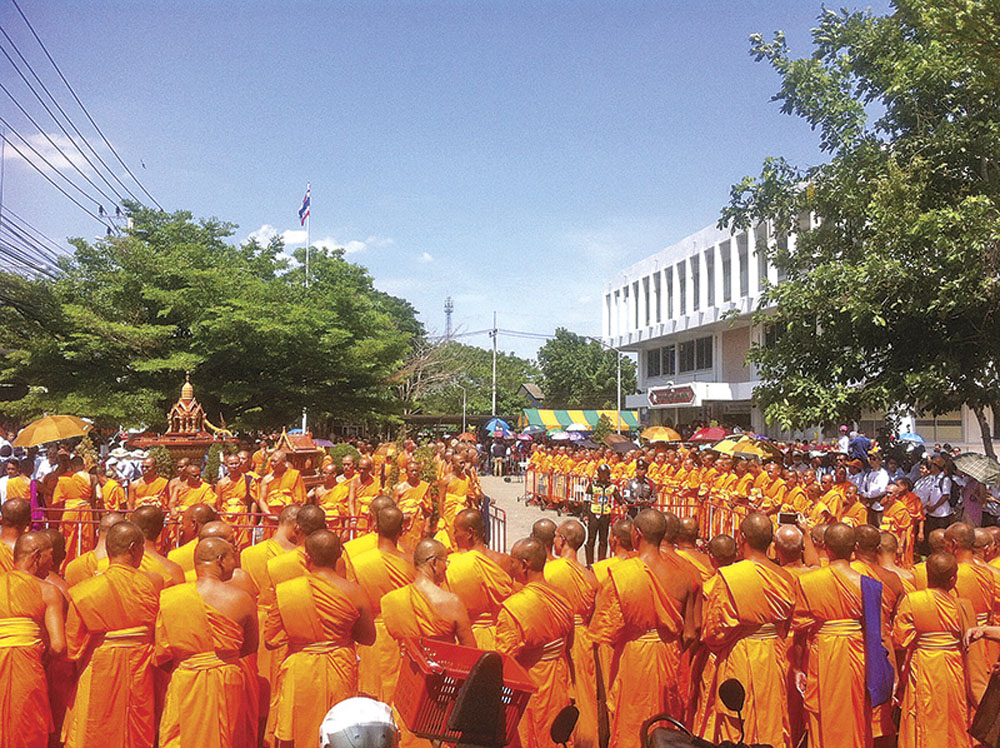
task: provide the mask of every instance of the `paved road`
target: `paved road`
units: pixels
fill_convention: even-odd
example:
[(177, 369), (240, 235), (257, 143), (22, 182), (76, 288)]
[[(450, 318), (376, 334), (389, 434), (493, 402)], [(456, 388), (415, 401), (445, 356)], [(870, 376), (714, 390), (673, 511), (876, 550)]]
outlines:
[(546, 516), (558, 521), (555, 511), (544, 511), (536, 506), (526, 506), (523, 502), (518, 500), (523, 494), (525, 486), (523, 479), (511, 478), (507, 483), (505, 479), (488, 476), (482, 476), (481, 481), (485, 494), (491, 497), (497, 506), (505, 511), (507, 515), (507, 551), (516, 540), (527, 536), (530, 532), (532, 524), (541, 517)]

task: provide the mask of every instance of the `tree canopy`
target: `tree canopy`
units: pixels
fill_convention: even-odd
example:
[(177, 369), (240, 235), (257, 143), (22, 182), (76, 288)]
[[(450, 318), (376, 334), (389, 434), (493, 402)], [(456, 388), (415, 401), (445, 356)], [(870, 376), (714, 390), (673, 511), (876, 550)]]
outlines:
[[(769, 422), (790, 428), (857, 417), (861, 410), (886, 411), (901, 403), (918, 411), (941, 413), (967, 405), (979, 414), (986, 451), (992, 452), (983, 407), (1000, 404), (1000, 162), (1000, 57), (1000, 10), (989, 0), (896, 0), (892, 14), (824, 10), (813, 33), (813, 51), (809, 57), (793, 58), (780, 31), (771, 39), (751, 36), (751, 55), (770, 64), (782, 79), (776, 99), (784, 112), (802, 118), (815, 130), (829, 161), (815, 166), (797, 166), (780, 157), (766, 159), (761, 174), (736, 184), (719, 223), (741, 229), (767, 221), (771, 227), (764, 253), (788, 275), (785, 282), (766, 288), (756, 321), (774, 329), (773, 344), (752, 347), (749, 357), (763, 380), (755, 395)], [(779, 241), (794, 234), (795, 242)]]
[(0, 346), (6, 354), (0, 367), (0, 381), (29, 384), (27, 396), (4, 404), (4, 411), (26, 419), (47, 411), (85, 415), (109, 424), (160, 426), (188, 371), (210, 420), (220, 416), (239, 427), (276, 427), (296, 419), (304, 406), (312, 419), (358, 417), (400, 410), (389, 380), (423, 330), (410, 303), (375, 290), (367, 270), (346, 261), (341, 250), (312, 250), (309, 288), (305, 288), (302, 266), (289, 261), (279, 238), (264, 247), (253, 240), (237, 247), (227, 241), (235, 227), (214, 219), (197, 221), (187, 212), (165, 213), (130, 203), (131, 229), (124, 235), (90, 243), (78, 238), (58, 280), (31, 280), (0, 273), (0, 293), (4, 302), (0, 318)]
[[(546, 406), (551, 408), (616, 409), (617, 381), (617, 353), (602, 346), (598, 341), (575, 334), (563, 328), (557, 328), (553, 339), (546, 342), (538, 351), (538, 361), (542, 376), (542, 388), (546, 396)], [(635, 391), (636, 385), (636, 365), (629, 357), (621, 356), (622, 397)]]

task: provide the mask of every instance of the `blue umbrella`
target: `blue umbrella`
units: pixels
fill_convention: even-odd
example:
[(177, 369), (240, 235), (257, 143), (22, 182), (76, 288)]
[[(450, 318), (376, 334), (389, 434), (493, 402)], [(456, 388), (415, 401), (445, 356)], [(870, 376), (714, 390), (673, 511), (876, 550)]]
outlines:
[(488, 421), (484, 428), (487, 432), (492, 433), (498, 430), (507, 431), (507, 432), (511, 431), (510, 425), (502, 419), (495, 417)]
[(902, 441), (911, 442), (921, 444), (925, 444), (925, 439), (918, 434), (914, 433), (908, 433), (900, 435), (899, 440)]

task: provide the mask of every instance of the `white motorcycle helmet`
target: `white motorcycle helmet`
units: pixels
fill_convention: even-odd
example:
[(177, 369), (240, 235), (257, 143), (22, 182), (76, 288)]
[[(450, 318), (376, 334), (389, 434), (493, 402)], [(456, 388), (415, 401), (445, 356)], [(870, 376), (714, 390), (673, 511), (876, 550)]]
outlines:
[(335, 705), (327, 714), (320, 728), (320, 748), (397, 748), (399, 737), (398, 730), (394, 722), (391, 709), (388, 705), (366, 697), (355, 697), (343, 701)]

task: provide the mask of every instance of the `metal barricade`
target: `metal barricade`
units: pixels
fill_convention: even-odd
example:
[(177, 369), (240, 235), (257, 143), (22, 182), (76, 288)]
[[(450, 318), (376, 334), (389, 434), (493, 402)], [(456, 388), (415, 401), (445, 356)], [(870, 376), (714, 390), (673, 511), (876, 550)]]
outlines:
[(507, 528), (506, 511), (491, 503), (489, 510), (489, 546), (492, 550), (505, 553), (507, 544)]

